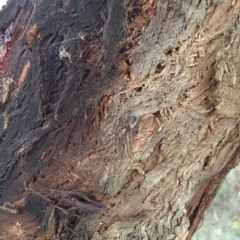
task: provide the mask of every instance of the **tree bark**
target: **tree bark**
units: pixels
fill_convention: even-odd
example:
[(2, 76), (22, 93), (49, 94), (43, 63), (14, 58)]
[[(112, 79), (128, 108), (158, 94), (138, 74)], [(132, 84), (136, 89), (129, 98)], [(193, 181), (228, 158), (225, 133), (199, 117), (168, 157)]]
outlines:
[(0, 13), (0, 30), (2, 34), (0, 81), (1, 85), (0, 124), (0, 225), (1, 239), (168, 239), (190, 239), (202, 220), (203, 214), (228, 171), (239, 162), (240, 66), (239, 15), (240, 1), (210, 0), (175, 1), (155, 0), (109, 0), (55, 1), (39, 0), (12, 0)]

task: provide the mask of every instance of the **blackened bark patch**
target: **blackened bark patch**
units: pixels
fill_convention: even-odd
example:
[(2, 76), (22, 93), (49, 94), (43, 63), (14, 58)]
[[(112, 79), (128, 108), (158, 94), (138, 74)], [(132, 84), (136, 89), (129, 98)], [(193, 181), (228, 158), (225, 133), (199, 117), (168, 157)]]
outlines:
[(1, 22), (0, 31), (1, 31), (5, 30), (15, 19), (21, 8), (24, 8), (25, 5), (29, 4), (30, 1), (28, 0), (20, 0), (16, 2), (12, 0), (10, 0), (8, 4), (4, 7), (3, 8), (1, 12), (0, 10), (0, 24)]
[[(31, 1), (21, 1), (14, 5), (11, 11), (7, 9), (0, 15), (3, 20), (9, 12), (9, 17), (2, 21), (1, 29), (5, 29), (8, 23), (13, 22), (14, 30), (10, 55), (15, 48), (17, 56), (8, 59), (8, 63), (4, 63), (4, 72), (1, 77), (11, 76), (14, 80), (5, 103), (1, 105), (1, 133), (0, 180), (1, 184), (0, 191), (1, 195), (0, 200), (1, 205), (10, 200), (13, 202), (27, 194), (26, 186), (31, 186), (35, 191), (44, 190), (48, 191), (50, 186), (54, 188), (69, 188), (74, 178), (69, 169), (73, 169), (73, 153), (79, 151), (79, 146), (75, 142), (81, 142), (91, 130), (91, 114), (85, 112), (90, 102), (97, 108), (100, 101), (98, 117), (100, 122), (103, 117), (104, 109), (102, 101), (104, 93), (110, 86), (115, 84), (114, 80), (109, 81), (109, 76), (117, 75), (117, 68), (110, 68), (115, 57), (109, 58), (105, 56), (104, 64), (102, 60), (105, 52), (112, 50), (122, 36), (122, 26), (123, 6), (118, 2), (114, 8), (110, 7), (110, 19), (107, 24), (101, 14), (102, 9), (107, 9), (107, 3), (103, 0), (72, 2), (63, 5), (60, 0), (49, 3), (49, 1), (34, 2), (34, 9)], [(95, 205), (91, 202), (85, 203), (79, 203), (70, 196), (69, 201), (82, 206), (83, 211), (89, 209), (100, 211), (100, 205)], [(91, 147), (91, 142), (96, 142), (96, 132), (92, 132), (91, 138), (84, 144), (80, 148)], [(84, 192), (97, 188), (96, 182)], [(104, 46), (103, 33), (108, 40)], [(50, 176), (61, 174), (56, 179)], [(27, 12), (28, 19), (23, 17)], [(38, 209), (40, 204), (35, 203)], [(71, 138), (75, 139), (74, 145)]]

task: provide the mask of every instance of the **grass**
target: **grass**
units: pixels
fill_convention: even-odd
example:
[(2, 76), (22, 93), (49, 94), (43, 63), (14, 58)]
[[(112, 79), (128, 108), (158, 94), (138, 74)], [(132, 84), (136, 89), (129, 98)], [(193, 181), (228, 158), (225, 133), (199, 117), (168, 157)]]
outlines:
[(192, 239), (195, 240), (240, 240), (240, 166), (238, 166), (229, 173), (226, 178), (218, 192), (205, 214), (202, 226), (196, 232)]

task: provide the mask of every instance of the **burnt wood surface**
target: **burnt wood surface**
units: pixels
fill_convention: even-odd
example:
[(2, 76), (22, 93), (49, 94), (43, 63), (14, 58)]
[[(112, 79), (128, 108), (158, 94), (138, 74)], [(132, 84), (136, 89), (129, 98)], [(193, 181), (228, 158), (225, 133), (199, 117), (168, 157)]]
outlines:
[(240, 3), (236, 1), (222, 1), (108, 0), (51, 0), (10, 0), (0, 13), (0, 31), (2, 37), (0, 47), (0, 101), (0, 239), (186, 239), (190, 239), (201, 221), (204, 212), (228, 171), (239, 162), (239, 127), (240, 101), (238, 97), (240, 89), (239, 70), (239, 17)]

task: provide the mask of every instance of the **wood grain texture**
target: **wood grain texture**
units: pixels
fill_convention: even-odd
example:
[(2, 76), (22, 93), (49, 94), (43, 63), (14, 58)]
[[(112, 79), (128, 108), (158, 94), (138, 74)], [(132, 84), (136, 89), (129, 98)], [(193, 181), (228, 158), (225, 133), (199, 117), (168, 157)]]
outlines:
[[(124, 1), (116, 0), (50, 1), (45, 0), (39, 1), (22, 0), (0, 13), (0, 20), (8, 16), (6, 21), (0, 21), (0, 31), (4, 31), (12, 22), (14, 27), (8, 52), (0, 69), (0, 81), (2, 86), (7, 86), (7, 91), (1, 91), (0, 118), (0, 206), (9, 208), (11, 212), (1, 211), (0, 216), (0, 229), (2, 239), (113, 239), (190, 239), (200, 222), (204, 212), (228, 171), (239, 162), (239, 126), (240, 102), (238, 95), (240, 90), (239, 69), (239, 17), (240, 3), (236, 1), (174, 1), (152, 0)], [(87, 198), (67, 195), (68, 201), (60, 193), (57, 198), (49, 197), (51, 189), (65, 192), (77, 191)], [(86, 206), (96, 209), (100, 206), (107, 206), (107, 211), (87, 211)], [(20, 213), (12, 215), (11, 210), (17, 209)], [(81, 205), (85, 207), (82, 211), (75, 207)]]

